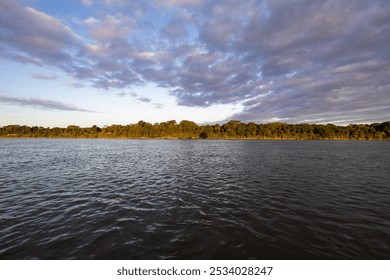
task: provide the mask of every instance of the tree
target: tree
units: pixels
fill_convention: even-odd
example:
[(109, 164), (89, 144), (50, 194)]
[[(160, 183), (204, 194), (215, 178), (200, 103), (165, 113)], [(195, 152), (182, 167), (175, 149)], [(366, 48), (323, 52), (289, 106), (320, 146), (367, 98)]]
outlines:
[(198, 127), (198, 125), (194, 122), (186, 120), (184, 120), (180, 122), (178, 126), (179, 132), (179, 136), (182, 138), (191, 138), (196, 134)]
[(202, 132), (199, 134), (199, 138), (203, 139), (207, 139), (208, 137), (208, 136), (207, 132)]
[(332, 124), (323, 125), (321, 124), (299, 124), (295, 125), (278, 122), (266, 124), (256, 124), (252, 122), (246, 124), (236, 120), (232, 120), (221, 126), (218, 124), (201, 126), (192, 121), (184, 120), (178, 124), (173, 120), (166, 122), (151, 124), (141, 120), (137, 124), (121, 125), (113, 125), (102, 128), (95, 126), (82, 128), (75, 125), (70, 125), (65, 128), (53, 127), (55, 128), (47, 128), (35, 126), (31, 127), (24, 125), (11, 125), (0, 127), (0, 137), (52, 137), (75, 138), (187, 138), (199, 138), (204, 139), (208, 138), (217, 139), (244, 139), (248, 138), (255, 139), (305, 139), (309, 140), (320, 139), (327, 139), (376, 140), (390, 140), (390, 121), (380, 123), (366, 124), (353, 124), (346, 126), (339, 126)]

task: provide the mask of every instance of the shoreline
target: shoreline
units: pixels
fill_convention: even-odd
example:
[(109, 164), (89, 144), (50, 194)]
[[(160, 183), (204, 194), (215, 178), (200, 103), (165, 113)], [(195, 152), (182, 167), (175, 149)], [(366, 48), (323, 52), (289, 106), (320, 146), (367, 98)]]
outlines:
[(91, 127), (81, 127), (74, 125), (70, 125), (65, 128), (55, 127), (54, 128), (22, 125), (11, 125), (0, 127), (0, 138), (62, 138), (66, 139), (70, 138), (81, 139), (151, 139), (192, 140), (201, 139), (224, 140), (362, 140), (375, 141), (390, 140), (390, 121), (380, 123), (364, 124), (351, 124), (347, 126), (339, 126), (332, 124), (289, 124), (280, 122), (264, 124), (246, 123), (236, 120), (230, 121), (222, 125), (218, 124), (210, 125), (199, 125), (190, 121), (182, 121), (179, 123), (173, 120), (167, 122), (151, 124), (143, 121), (134, 124), (105, 126), (101, 128), (95, 125)]
[(189, 141), (233, 141), (354, 141), (369, 142), (373, 142), (390, 141), (390, 139), (298, 139), (288, 138), (290, 139), (282, 138), (209, 138), (205, 139), (199, 138), (160, 138), (156, 137), (152, 138), (147, 138), (143, 137), (139, 138), (117, 137), (73, 137), (24, 137), (26, 136), (18, 137), (8, 137), (0, 136), (0, 139), (59, 139), (82, 140), (82, 139), (89, 140), (146, 140), (144, 141), (151, 140), (166, 140)]

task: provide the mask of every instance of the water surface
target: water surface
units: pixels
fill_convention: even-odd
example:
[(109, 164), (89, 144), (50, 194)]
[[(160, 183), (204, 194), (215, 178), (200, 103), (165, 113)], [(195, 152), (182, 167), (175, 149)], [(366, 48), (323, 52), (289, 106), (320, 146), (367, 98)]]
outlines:
[(145, 140), (0, 139), (0, 259), (388, 259), (390, 255), (390, 142), (327, 141), (275, 141)]

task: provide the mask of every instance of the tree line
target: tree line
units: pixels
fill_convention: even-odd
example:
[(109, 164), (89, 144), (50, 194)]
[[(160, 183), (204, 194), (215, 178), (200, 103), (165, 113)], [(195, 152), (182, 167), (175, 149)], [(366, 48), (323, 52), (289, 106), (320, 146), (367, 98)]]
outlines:
[(222, 125), (218, 124), (208, 125), (199, 125), (192, 121), (184, 120), (178, 123), (174, 120), (170, 121), (152, 124), (144, 121), (139, 121), (138, 123), (126, 125), (112, 125), (101, 128), (95, 125), (91, 127), (80, 127), (75, 125), (71, 125), (65, 128), (53, 127), (55, 128), (49, 128), (34, 126), (9, 125), (0, 128), (0, 137), (48, 138), (118, 138), (141, 139), (255, 139), (318, 140), (390, 140), (390, 121), (380, 123), (364, 124), (351, 124), (347, 126), (339, 126), (332, 124), (290, 124), (279, 122), (264, 124), (246, 123), (236, 120), (232, 120)]

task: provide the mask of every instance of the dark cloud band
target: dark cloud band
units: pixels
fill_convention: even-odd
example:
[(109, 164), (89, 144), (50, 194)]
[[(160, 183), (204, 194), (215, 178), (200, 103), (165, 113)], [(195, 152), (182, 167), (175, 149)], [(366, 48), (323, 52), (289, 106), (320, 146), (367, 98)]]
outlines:
[(29, 98), (20, 98), (0, 95), (0, 104), (12, 105), (17, 106), (30, 107), (38, 109), (48, 110), (61, 111), (67, 111), (88, 112), (95, 112), (86, 109), (80, 108), (76, 106), (71, 105), (56, 101), (43, 99)]

